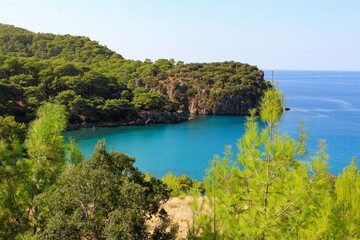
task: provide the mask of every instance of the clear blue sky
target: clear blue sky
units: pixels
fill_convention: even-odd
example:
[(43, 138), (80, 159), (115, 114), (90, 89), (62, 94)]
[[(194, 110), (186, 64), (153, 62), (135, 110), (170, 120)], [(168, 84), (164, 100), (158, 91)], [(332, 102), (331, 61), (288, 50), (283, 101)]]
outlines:
[(360, 71), (360, 0), (205, 0), (183, 0), (179, 1), (169, 0), (95, 0), (0, 0), (0, 23), (10, 24), (37, 32), (79, 35), (87, 36), (121, 54), (126, 58), (143, 60), (147, 58), (154, 60), (161, 58), (171, 58), (188, 62), (207, 62), (231, 60), (257, 65), (261, 69), (343, 70), (353, 70)]

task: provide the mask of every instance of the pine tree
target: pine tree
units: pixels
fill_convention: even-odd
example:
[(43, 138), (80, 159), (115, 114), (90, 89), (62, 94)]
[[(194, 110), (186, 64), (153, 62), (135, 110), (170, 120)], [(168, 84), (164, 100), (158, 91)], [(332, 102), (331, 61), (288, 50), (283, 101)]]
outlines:
[(17, 123), (12, 119), (0, 119), (0, 123), (6, 123), (1, 126), (0, 133), (1, 137), (0, 142), (0, 184), (1, 188), (0, 193), (0, 236), (6, 239), (13, 239), (17, 238), (31, 228), (33, 232), (37, 232), (38, 216), (38, 212), (36, 207), (34, 207), (34, 200), (36, 196), (54, 185), (67, 164), (65, 157), (65, 145), (61, 132), (65, 129), (67, 120), (64, 106), (47, 103), (40, 108), (37, 114), (37, 119), (33, 121), (30, 125), (25, 142), (26, 149), (24, 149), (22, 139), (24, 138), (25, 126)]
[(330, 221), (331, 221), (330, 226), (331, 226), (328, 232), (328, 238), (339, 239), (359, 239), (360, 237), (360, 174), (358, 169), (355, 165), (355, 157), (353, 157), (351, 165), (343, 170), (343, 173), (339, 175), (336, 181), (335, 186), (334, 194), (333, 207), (331, 216)]
[(66, 129), (67, 121), (67, 114), (64, 106), (50, 103), (46, 103), (37, 111), (37, 119), (32, 122), (29, 127), (27, 138), (25, 141), (29, 158), (23, 160), (22, 163), (27, 170), (27, 174), (28, 210), (28, 215), (32, 217), (33, 232), (37, 232), (37, 228), (38, 214), (37, 207), (34, 207), (34, 200), (36, 196), (40, 194), (55, 183), (67, 165), (65, 154), (66, 147), (61, 132)]
[(321, 197), (329, 195), (330, 187), (328, 179), (327, 162), (327, 156), (324, 152), (325, 145), (323, 143), (319, 152), (307, 162), (299, 161), (307, 155), (305, 143), (307, 138), (301, 123), (297, 141), (286, 134), (281, 134), (278, 127), (281, 119), (283, 108), (281, 93), (274, 89), (265, 92), (261, 102), (260, 117), (263, 128), (259, 128), (259, 122), (254, 109), (247, 120), (245, 133), (238, 143), (239, 150), (236, 160), (233, 161), (231, 152), (228, 147), (224, 158), (214, 158), (206, 177), (206, 193), (204, 198), (209, 210), (202, 213), (196, 219), (202, 219), (203, 226), (201, 235), (203, 239), (226, 239), (245, 239), (249, 238), (262, 239), (289, 239), (300, 238), (308, 233), (307, 229), (313, 222), (313, 215), (327, 216), (328, 212), (322, 212), (321, 206), (323, 206)]
[(15, 238), (16, 234), (24, 229), (26, 222), (26, 216), (24, 213), (26, 208), (26, 204), (24, 204), (24, 193), (21, 191), (24, 184), (23, 177), (22, 179), (23, 174), (21, 170), (18, 166), (18, 161), (17, 159), (23, 156), (23, 148), (18, 138), (14, 138), (11, 143), (7, 143), (4, 138), (0, 140), (0, 237), (11, 239)]

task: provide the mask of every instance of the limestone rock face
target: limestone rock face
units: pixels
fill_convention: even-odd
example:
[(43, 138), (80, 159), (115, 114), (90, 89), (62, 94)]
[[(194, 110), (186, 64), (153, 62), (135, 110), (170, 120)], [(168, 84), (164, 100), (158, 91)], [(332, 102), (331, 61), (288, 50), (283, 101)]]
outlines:
[(247, 97), (249, 98), (238, 96), (240, 95), (237, 95), (233, 96), (227, 96), (225, 100), (221, 102), (220, 103), (217, 107), (214, 112), (214, 114), (221, 115), (245, 115), (249, 113), (249, 109), (256, 108), (258, 105), (258, 98), (253, 98)]
[(142, 87), (146, 88), (150, 91), (160, 93), (164, 95), (169, 99), (180, 103), (180, 111), (193, 114), (214, 115), (248, 115), (250, 109), (257, 108), (264, 90), (268, 89), (271, 84), (263, 79), (264, 73), (259, 70), (255, 73), (257, 74), (257, 79), (247, 85), (247, 84), (235, 86), (213, 86), (202, 84), (204, 85), (199, 86), (192, 85), (192, 81), (179, 79), (163, 79), (154, 87), (142, 81), (134, 80), (133, 83), (138, 87)]
[(228, 96), (230, 95), (223, 96), (223, 99), (214, 103), (210, 104), (206, 103), (207, 102), (192, 100), (188, 105), (188, 112), (193, 114), (216, 115), (245, 115), (249, 114), (249, 110), (258, 107), (261, 96), (261, 94), (255, 95), (250, 94), (248, 95), (238, 95)]
[(143, 125), (143, 124), (147, 125), (152, 124), (173, 123), (181, 122), (189, 120), (188, 119), (188, 115), (184, 112), (155, 112), (143, 111), (138, 113), (139, 117), (139, 121), (138, 125)]

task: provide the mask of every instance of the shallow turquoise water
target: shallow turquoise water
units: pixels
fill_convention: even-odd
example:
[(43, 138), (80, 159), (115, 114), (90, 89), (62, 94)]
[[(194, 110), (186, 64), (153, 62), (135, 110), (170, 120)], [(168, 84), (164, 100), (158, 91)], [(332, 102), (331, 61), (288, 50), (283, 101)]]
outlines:
[(109, 147), (111, 146), (115, 150), (119, 150), (123, 151), (129, 155), (136, 157), (136, 166), (142, 170), (147, 171), (156, 176), (161, 177), (170, 171), (178, 175), (184, 173), (194, 178), (201, 179), (204, 174), (210, 160), (216, 152), (221, 154), (224, 149), (224, 145), (234, 144), (236, 139), (240, 137), (243, 133), (243, 124), (246, 118), (239, 116), (227, 116), (205, 117), (202, 116), (201, 119), (190, 122), (175, 124), (170, 124), (147, 126), (122, 127), (112, 128), (105, 128), (94, 130), (80, 130), (68, 132), (65, 135), (76, 139), (85, 155), (89, 157), (93, 151), (94, 146), (99, 139), (106, 139)]
[[(86, 157), (90, 156), (97, 141), (104, 138), (108, 142), (107, 146), (119, 151), (123, 151), (129, 155), (136, 157), (136, 166), (143, 171), (148, 171), (159, 178), (170, 171), (178, 175), (184, 173), (196, 179), (202, 179), (208, 166), (209, 161), (213, 158), (214, 154), (222, 154), (224, 150), (224, 145), (232, 145), (235, 153), (237, 149), (235, 145), (237, 139), (241, 137), (244, 132), (245, 117), (239, 116), (200, 116), (197, 120), (185, 123), (161, 125), (92, 129), (79, 130), (64, 133), (64, 137), (76, 139)], [(290, 107), (291, 111), (285, 113), (281, 126), (282, 131), (287, 132), (295, 138), (299, 121), (304, 119), (309, 135), (308, 147), (311, 154), (317, 150), (317, 145), (320, 138), (326, 139), (328, 147), (327, 153), (330, 155), (329, 166), (332, 173), (337, 174), (350, 163), (352, 156), (360, 156), (360, 129), (359, 125), (360, 115), (360, 72), (296, 71), (275, 71), (275, 79), (279, 81), (279, 86), (286, 96), (286, 106)], [(271, 79), (270, 71), (265, 71), (265, 79)]]

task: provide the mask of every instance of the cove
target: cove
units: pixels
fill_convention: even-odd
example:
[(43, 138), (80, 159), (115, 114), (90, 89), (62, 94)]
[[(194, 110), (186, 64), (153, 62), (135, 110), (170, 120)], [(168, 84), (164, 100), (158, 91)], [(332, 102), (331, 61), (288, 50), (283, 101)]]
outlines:
[(221, 154), (224, 150), (224, 145), (234, 145), (244, 132), (244, 127), (245, 117), (241, 116), (199, 116), (196, 120), (182, 123), (144, 126), (139, 126), (108, 128), (103, 128), (94, 130), (90, 129), (71, 131), (64, 134), (67, 138), (72, 137), (79, 143), (80, 148), (86, 157), (90, 157), (96, 143), (100, 139), (106, 139), (108, 147), (118, 151), (122, 151), (131, 156), (136, 158), (135, 166), (144, 171), (148, 171), (153, 175), (160, 178), (170, 171), (177, 175), (185, 174), (189, 175), (193, 178), (202, 179), (209, 163), (214, 154)]
[[(64, 133), (65, 138), (72, 138), (76, 140), (85, 156), (90, 157), (98, 140), (106, 139), (108, 149), (125, 152), (127, 154), (136, 158), (136, 165), (140, 170), (149, 172), (156, 177), (161, 177), (171, 170), (175, 175), (187, 174), (193, 178), (201, 180), (214, 154), (222, 155), (225, 145), (231, 145), (235, 156), (237, 151), (236, 142), (244, 132), (244, 125), (246, 118), (242, 116), (199, 116), (196, 120), (182, 123), (158, 125), (89, 129), (83, 129)], [(286, 132), (291, 136), (296, 138), (299, 120), (304, 120), (309, 135), (308, 144), (309, 156), (303, 160), (307, 161), (316, 152), (319, 139), (325, 139), (328, 146), (327, 152), (329, 156), (329, 170), (336, 175), (340, 173), (342, 169), (350, 164), (352, 156), (360, 156), (360, 129), (359, 125), (360, 117), (360, 72), (298, 71), (275, 71), (275, 80), (279, 80), (279, 86), (285, 96), (285, 106), (290, 108), (290, 112), (285, 112), (280, 127), (282, 132)], [(270, 71), (265, 71), (265, 79), (271, 79)]]

